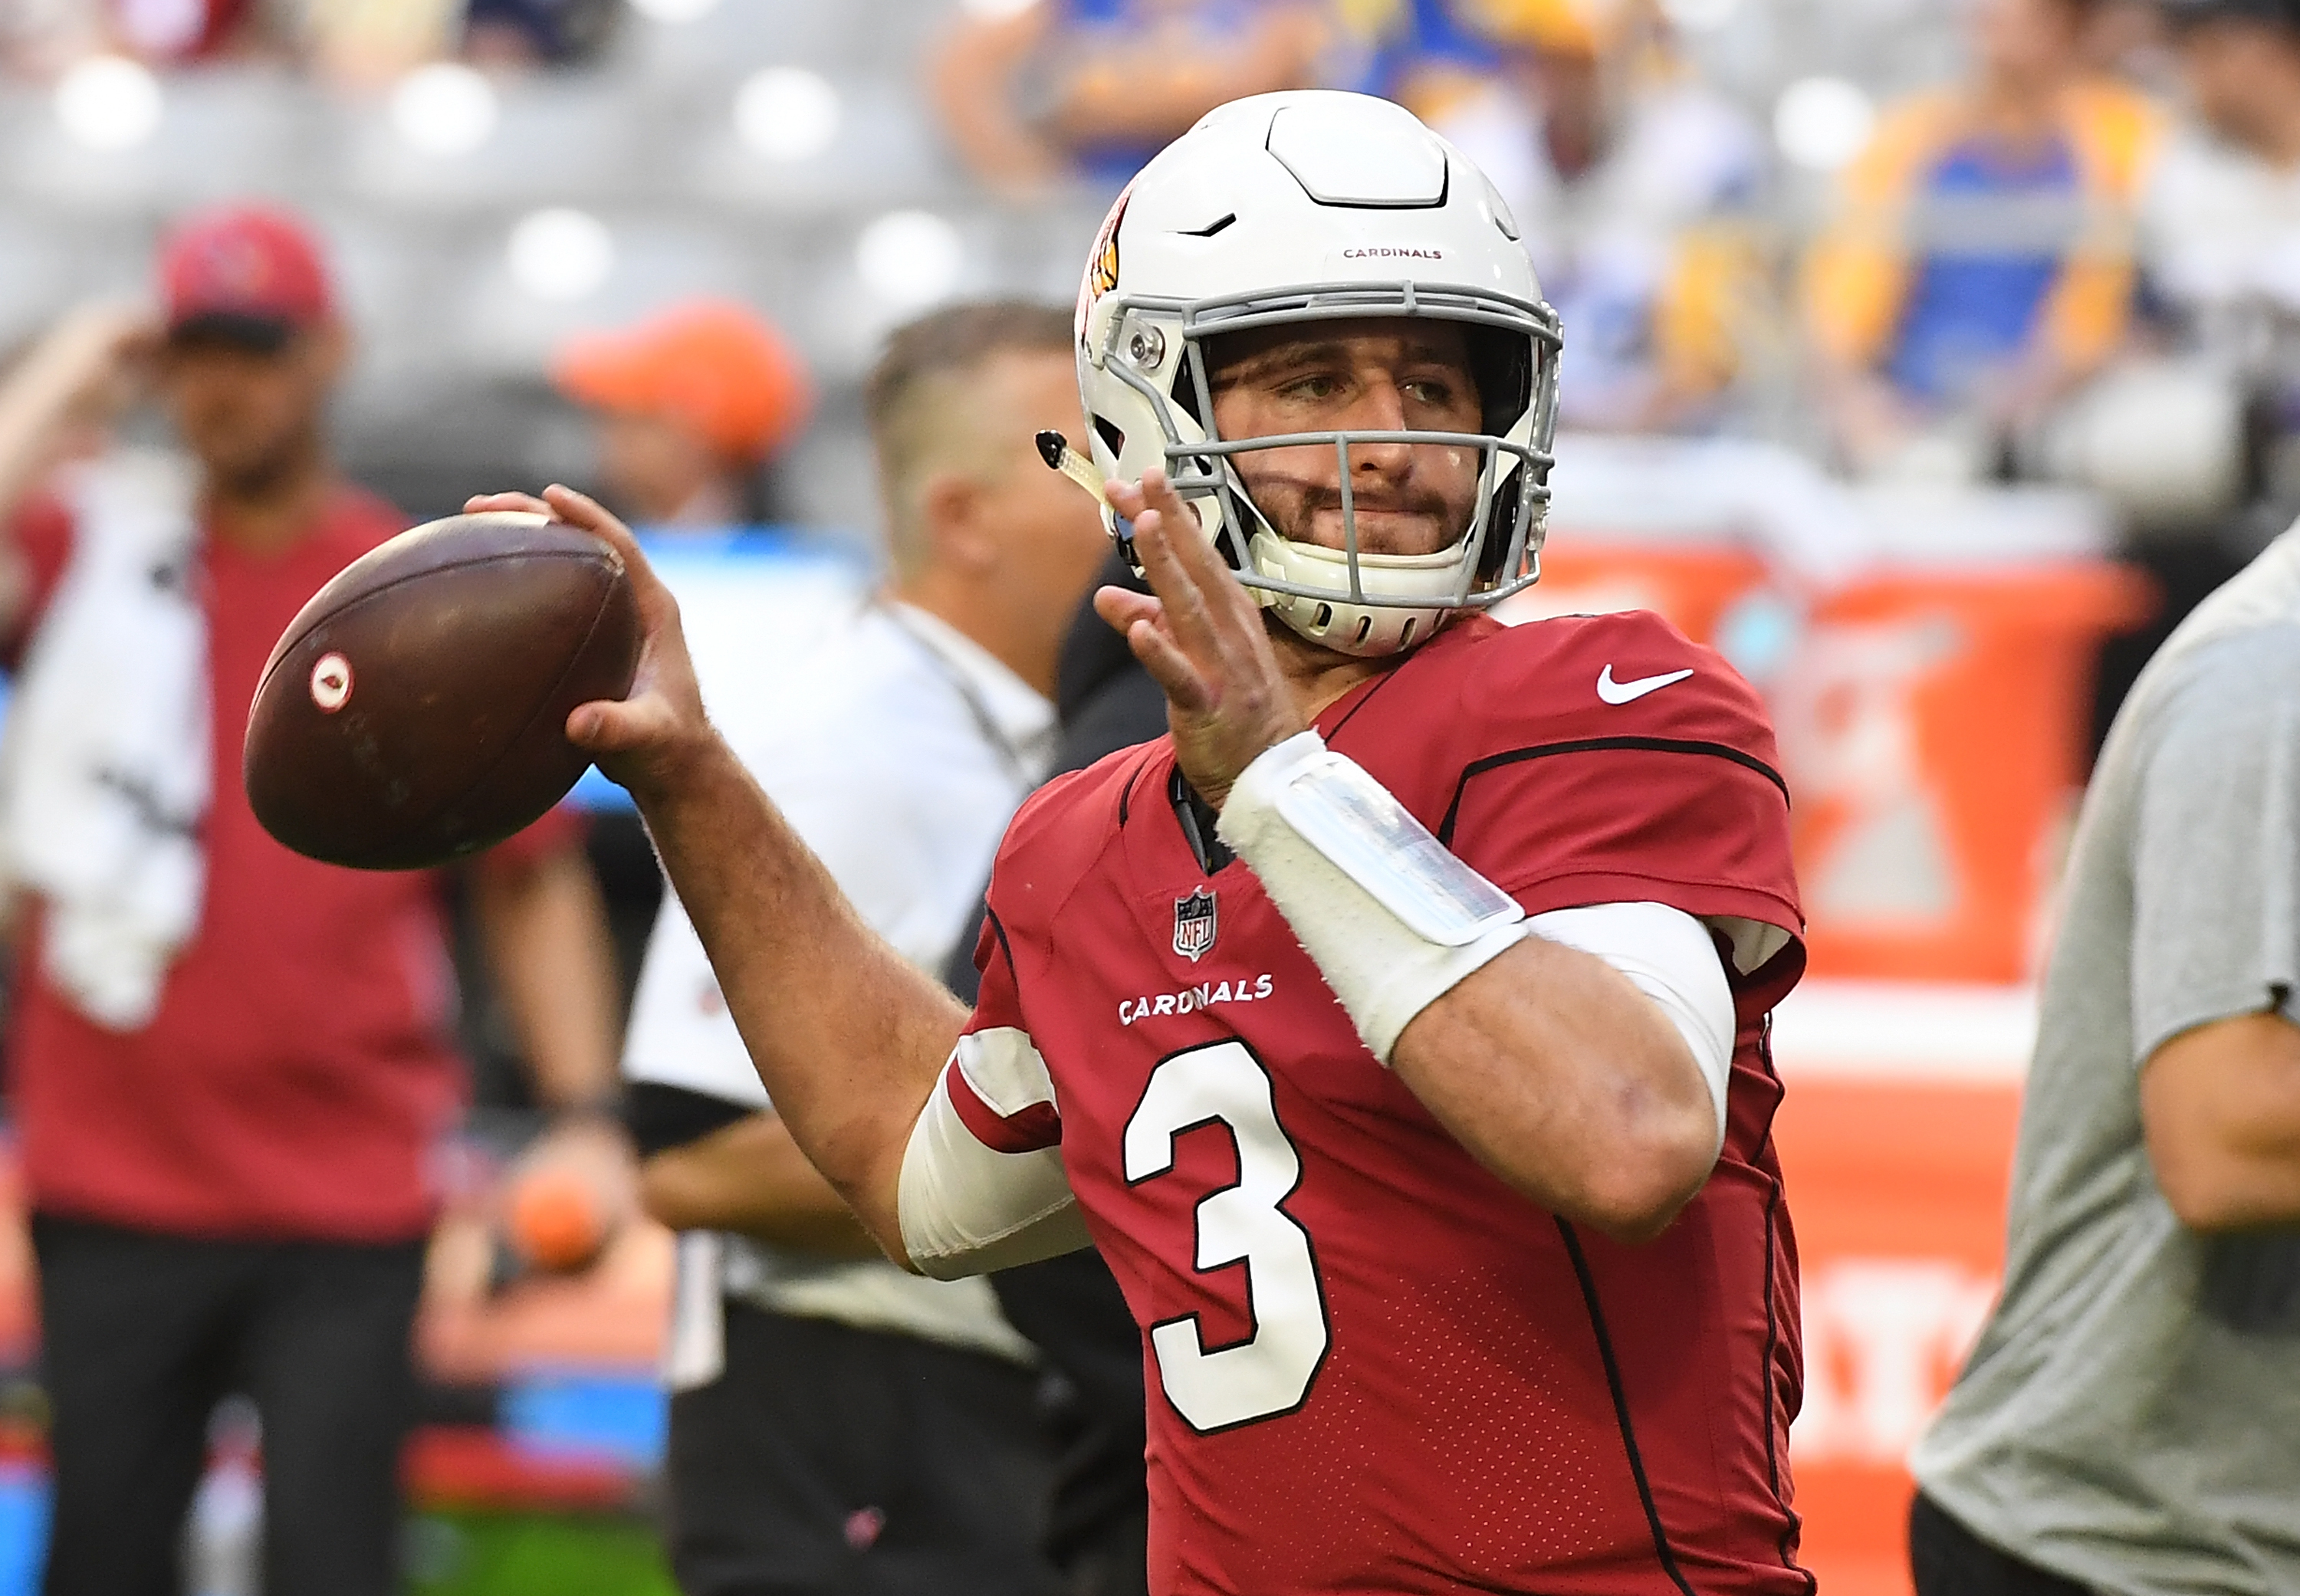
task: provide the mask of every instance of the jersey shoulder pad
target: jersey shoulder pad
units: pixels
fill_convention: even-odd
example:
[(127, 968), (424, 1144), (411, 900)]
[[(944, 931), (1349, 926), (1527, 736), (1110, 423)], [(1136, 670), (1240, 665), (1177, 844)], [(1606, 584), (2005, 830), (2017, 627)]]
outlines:
[(1776, 764), (1771, 723), (1754, 690), (1720, 654), (1688, 638), (1665, 619), (1647, 610), (1595, 615), (1563, 616), (1502, 629), (1480, 640), (1464, 686), (1464, 719), (1478, 727), (1479, 739), (1513, 747), (1541, 742), (1649, 738), (1721, 744)]
[(1162, 743), (1121, 749), (1090, 766), (1054, 777), (1026, 799), (1007, 828), (994, 865), (990, 897), (991, 910), (1005, 923), (1025, 916), (1044, 923), (1120, 834), (1121, 811), (1145, 766), (1154, 761)]

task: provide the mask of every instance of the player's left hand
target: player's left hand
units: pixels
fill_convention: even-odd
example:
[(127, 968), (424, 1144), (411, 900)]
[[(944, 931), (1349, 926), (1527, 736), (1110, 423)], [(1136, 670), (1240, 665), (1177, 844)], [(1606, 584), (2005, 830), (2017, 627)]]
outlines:
[(1124, 635), (1130, 649), (1166, 694), (1172, 740), (1183, 775), (1209, 803), (1220, 808), (1238, 774), (1262, 752), (1306, 728), (1263, 624), (1260, 608), (1202, 533), (1194, 512), (1173, 489), (1162, 472), (1154, 469), (1137, 485), (1113, 480), (1105, 490), (1111, 506), (1133, 525), (1133, 543), (1155, 597), (1105, 586), (1094, 598), (1102, 619)]

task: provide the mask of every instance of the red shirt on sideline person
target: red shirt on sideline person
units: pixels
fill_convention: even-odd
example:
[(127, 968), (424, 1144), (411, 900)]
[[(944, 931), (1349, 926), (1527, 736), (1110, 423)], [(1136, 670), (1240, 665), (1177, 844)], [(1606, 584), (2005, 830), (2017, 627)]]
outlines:
[[(457, 1000), (438, 873), (351, 871), (294, 855), (261, 829), (238, 778), (242, 739), (259, 675), (278, 637), (310, 595), (348, 563), (404, 528), (406, 518), (379, 498), (348, 487), (336, 495), (307, 536), (272, 556), (256, 556), (213, 536), (201, 539), (212, 698), (212, 797), (204, 829), (209, 878), (198, 930), (168, 973), (158, 1014), (144, 1030), (117, 1033), (87, 1018), (40, 974), (38, 910), (29, 924), (8, 1037), (11, 1091), (29, 1200), (40, 1211), (177, 1233), (383, 1241), (421, 1234), (436, 1207), (428, 1155), (462, 1106), (462, 1068), (451, 1040)], [(45, 499), (21, 515), (14, 535), (30, 571), (35, 604), (17, 642), (29, 636), (69, 559), (73, 529), (68, 511)], [(575, 840), (576, 822), (557, 811), (489, 855), (480, 869), (540, 857)]]
[[(293, 214), (238, 205), (201, 213), (173, 229), (157, 260), (158, 312), (90, 303), (67, 316), (0, 384), (0, 640), (13, 653), (79, 616), (79, 606), (136, 604), (135, 585), (110, 594), (132, 524), (93, 519), (150, 514), (92, 485), (121, 480), (100, 422), (149, 385), (191, 465), (183, 553), (204, 640), (209, 766), (194, 835), (199, 852), (196, 914), (171, 936), (156, 986), (115, 1014), (81, 992), (86, 948), (64, 942), (50, 868), (14, 863), (32, 906), (10, 1033), (11, 1095), (35, 1211), (188, 1236), (397, 1243), (421, 1235), (432, 1213), (428, 1151), (459, 1105), (460, 1072), (450, 1035), (456, 1002), (436, 876), (354, 872), (300, 859), (260, 830), (238, 777), (247, 711), (271, 647), (305, 601), (338, 570), (407, 524), (398, 511), (343, 480), (325, 443), (325, 403), (349, 364), (351, 343), (321, 244)], [(571, 820), (554, 818), (492, 856), (470, 877), (492, 968), (546, 1103), (598, 1110), (612, 1089), (613, 976), (604, 920)], [(604, 1178), (621, 1140), (594, 1115), (565, 1123), (549, 1151), (580, 1143)], [(57, 756), (31, 747), (37, 682), (28, 682), (18, 761)], [(155, 635), (150, 669), (187, 670)], [(97, 474), (43, 479), (71, 458)], [(78, 669), (33, 650), (34, 672)]]

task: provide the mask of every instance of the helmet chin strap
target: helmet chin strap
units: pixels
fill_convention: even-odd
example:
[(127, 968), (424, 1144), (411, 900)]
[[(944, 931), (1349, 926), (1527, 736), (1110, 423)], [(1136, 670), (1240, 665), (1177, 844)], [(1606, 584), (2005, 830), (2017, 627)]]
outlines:
[(1451, 597), (1458, 589), (1469, 554), (1468, 539), (1428, 555), (1357, 554), (1358, 585), (1366, 603), (1346, 598), (1349, 556), (1343, 551), (1282, 537), (1264, 529), (1248, 540), (1254, 573), (1271, 579), (1329, 590), (1319, 596), (1261, 589), (1256, 597), (1295, 633), (1322, 647), (1358, 657), (1379, 657), (1403, 652), (1435, 635), (1455, 612), (1448, 606), (1419, 601)]

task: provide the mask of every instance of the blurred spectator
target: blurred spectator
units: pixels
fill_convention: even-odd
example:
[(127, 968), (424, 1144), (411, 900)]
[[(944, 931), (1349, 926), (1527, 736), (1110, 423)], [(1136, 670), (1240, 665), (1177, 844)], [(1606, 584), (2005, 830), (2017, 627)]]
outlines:
[(2089, 70), (2131, 82), (2154, 95), (2164, 95), (2174, 89), (2161, 0), (2094, 0), (2093, 12), (2086, 27), (2082, 46), (2083, 57)]
[(1356, 88), (1402, 104), (1429, 123), (1446, 115), (1462, 100), (1488, 91), (1500, 68), (1500, 54), (1490, 37), (1461, 13), (1466, 0), (1360, 0), (1335, 7), (1342, 39), (1334, 86)]
[(2083, 56), (2093, 0), (1977, 0), (1971, 15), (1971, 80), (1910, 100), (1887, 116), (1868, 149), (1844, 177), (1837, 220), (1812, 251), (1805, 286), (1809, 322), (1824, 369), (1826, 411), (1846, 458), (1857, 469), (1966, 478), (1993, 475), (2013, 435), (2034, 425), (2121, 346), (2130, 326), (2135, 274), (2129, 235), (2139, 184), (2161, 137), (2162, 117), (2138, 91), (2091, 73)]
[[(761, 662), (755, 636), (712, 636), (701, 611), (724, 600), (685, 588), (687, 580), (724, 586), (720, 555), (769, 558), (796, 553), (796, 542), (778, 528), (771, 462), (804, 430), (812, 404), (811, 385), (799, 356), (781, 333), (753, 311), (735, 302), (698, 299), (677, 304), (629, 328), (571, 338), (557, 353), (551, 375), (561, 394), (591, 412), (603, 499), (659, 553), (666, 544), (679, 544), (706, 556), (702, 563), (671, 561), (662, 573), (688, 606), (691, 642), (701, 644), (708, 666), (735, 679)], [(591, 815), (590, 852), (607, 896), (611, 925), (625, 970), (635, 978), (660, 908), (662, 878), (652, 844), (624, 791), (595, 770), (586, 773), (574, 795)], [(788, 636), (796, 613), (760, 618), (764, 629)], [(793, 611), (809, 601), (793, 594)]]
[[(247, 710), (272, 643), (318, 586), (404, 524), (397, 513), (338, 477), (323, 437), (324, 408), (349, 353), (319, 250), (296, 221), (269, 211), (229, 210), (186, 222), (164, 247), (161, 321), (93, 309), (71, 317), (0, 386), (0, 508), (13, 577), (0, 625), (23, 667), (11, 707), (0, 837), (12, 885), (28, 900), (10, 1019), (10, 1093), (33, 1218), (55, 1488), (47, 1590), (58, 1596), (174, 1590), (185, 1513), (204, 1467), (210, 1411), (229, 1392), (246, 1392), (261, 1417), (265, 1471), (263, 1587), (273, 1596), (379, 1596), (396, 1588), (399, 1446), (413, 1400), (408, 1342), (434, 1202), (433, 1151), (458, 1112), (453, 991), (438, 876), (342, 870), (291, 855), (257, 826), (237, 776)], [(612, 972), (596, 894), (568, 819), (554, 814), (472, 866), (466, 885), (541, 1099), (566, 1115), (538, 1152), (617, 1173), (626, 1155), (612, 1118)], [(188, 455), (111, 451), (43, 478), (63, 431), (146, 345), (156, 345), (159, 395)]]
[(453, 52), (462, 20), (462, 0), (304, 0), (301, 7), (300, 42), (315, 65), (331, 77), (353, 84), (378, 84), (421, 63)]
[(562, 394), (591, 409), (597, 418), (599, 458), (612, 508), (632, 523), (650, 529), (721, 528), (766, 522), (762, 471), (766, 462), (802, 430), (812, 404), (810, 384), (800, 359), (783, 335), (750, 309), (729, 302), (697, 299), (674, 307), (629, 329), (571, 340), (557, 358), (553, 377)]
[(242, 54), (271, 37), (271, 16), (262, 0), (104, 0), (107, 30), (118, 46), (154, 63), (187, 63)]
[[(827, 1181), (805, 1161), (764, 1095), (700, 943), (675, 899), (667, 899), (648, 949), (624, 1060), (649, 1212), (682, 1234), (668, 1471), (671, 1558), (687, 1596), (870, 1591), (890, 1596), (1038, 1596), (1053, 1589), (1036, 1533), (1050, 1485), (1050, 1459), (1033, 1408), (1035, 1356), (980, 1280), (938, 1282), (909, 1275), (884, 1259)], [(870, 382), (869, 402), (890, 533), (892, 573), (885, 594), (856, 608), (800, 659), (784, 648), (779, 678), (712, 673), (713, 638), (694, 637), (699, 679), (715, 723), (866, 919), (921, 968), (939, 972), (968, 920), (1005, 822), (1045, 771), (1054, 738), (1050, 694), (1062, 631), (1106, 545), (1091, 502), (1039, 462), (1031, 438), (1043, 428), (1080, 432), (1070, 312), (1048, 306), (996, 303), (950, 307), (895, 333)]]
[(944, 120), (962, 157), (981, 179), (1004, 191), (1025, 193), (1073, 173), (1116, 185), (1214, 106), (1247, 95), (1312, 85), (1328, 30), (1320, 0), (1035, 0), (1010, 16), (966, 18), (946, 42), (934, 68), (933, 87)]
[(1479, 89), (1455, 87), (1431, 123), (1488, 172), (1515, 215), (1547, 296), (1572, 331), (1574, 355), (1562, 366), (1561, 416), (1568, 426), (1649, 430), (1696, 421), (1741, 368), (1751, 333), (1765, 325), (1771, 303), (1751, 208), (1762, 188), (1766, 152), (1761, 136), (1740, 110), (1705, 87), (1671, 51), (1666, 30), (1642, 0), (1481, 0), (1476, 20), (1501, 53), (1498, 72)]
[(100, 47), (104, 38), (98, 0), (6, 0), (0, 4), (0, 68), (32, 79), (45, 79)]
[(2204, 124), (2181, 123), (2168, 135), (2142, 193), (2142, 255), (2152, 303), (2170, 330), (2175, 355), (2137, 364), (2072, 416), (2067, 441), (2093, 461), (2124, 462), (2112, 478), (2138, 477), (2181, 513), (2137, 517), (2129, 553), (2156, 578), (2163, 602), (2148, 625), (2104, 644), (2097, 675), (2093, 742), (2099, 746), (2117, 707), (2146, 662), (2193, 607), (2229, 578), (2300, 511), (2300, 0), (2178, 0), (2164, 6), (2189, 104)]
[(620, 0), (465, 0), (462, 51), (466, 59), (486, 67), (565, 66), (593, 60), (604, 46), (621, 12)]
[(2151, 284), (2197, 345), (2243, 383), (2253, 397), (2262, 445), (2254, 480), (2272, 507), (2259, 542), (2300, 509), (2300, 0), (2173, 0), (2165, 9), (2174, 23), (2184, 82), (2206, 128), (2185, 129), (2171, 141), (2148, 187), (2144, 218)]
[[(725, 611), (726, 556), (738, 556), (754, 580), (765, 561), (801, 553), (800, 542), (777, 526), (771, 462), (804, 428), (811, 405), (811, 384), (796, 353), (779, 332), (747, 306), (700, 298), (679, 304), (629, 328), (572, 338), (557, 352), (552, 375), (560, 393), (591, 411), (603, 497), (659, 553), (676, 544), (700, 559), (666, 563), (662, 573), (688, 608), (691, 640), (702, 647), (707, 667), (738, 681), (754, 669), (777, 669), (785, 661), (758, 647), (759, 636), (772, 633), (787, 649), (816, 623), (804, 608), (829, 596), (818, 588), (772, 583), (773, 600), (784, 611), (759, 617), (757, 633), (720, 636), (703, 612)], [(611, 927), (627, 975), (635, 979), (659, 910), (663, 886), (652, 843), (624, 791), (595, 770), (587, 772), (573, 795), (591, 814), (589, 851), (607, 897)], [(712, 591), (688, 589), (689, 579)]]

